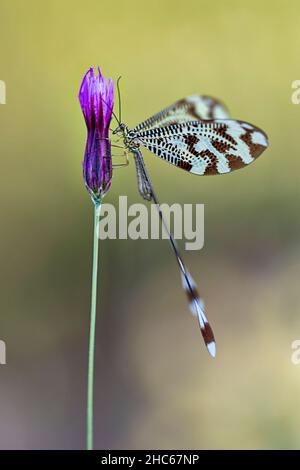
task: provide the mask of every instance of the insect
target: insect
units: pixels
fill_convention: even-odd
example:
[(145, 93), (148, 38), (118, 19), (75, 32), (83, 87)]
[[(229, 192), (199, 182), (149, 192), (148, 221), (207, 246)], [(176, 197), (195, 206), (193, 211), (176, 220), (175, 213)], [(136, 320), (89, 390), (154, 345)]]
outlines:
[(140, 147), (142, 146), (166, 161), (193, 174), (200, 175), (214, 175), (228, 173), (252, 163), (268, 146), (267, 135), (258, 127), (243, 121), (230, 119), (227, 109), (220, 101), (208, 96), (192, 95), (176, 102), (130, 130), (125, 124), (118, 120), (119, 125), (112, 133), (121, 136), (127, 151), (133, 154), (135, 161), (139, 192), (145, 200), (152, 201), (156, 204), (162, 222), (168, 232), (170, 243), (175, 255), (181, 274), (183, 286), (189, 301), (191, 312), (197, 317), (204, 341), (211, 356), (216, 357), (216, 345), (213, 333), (205, 314), (203, 301), (199, 295), (196, 285), (184, 263), (173, 236), (166, 223), (143, 159)]

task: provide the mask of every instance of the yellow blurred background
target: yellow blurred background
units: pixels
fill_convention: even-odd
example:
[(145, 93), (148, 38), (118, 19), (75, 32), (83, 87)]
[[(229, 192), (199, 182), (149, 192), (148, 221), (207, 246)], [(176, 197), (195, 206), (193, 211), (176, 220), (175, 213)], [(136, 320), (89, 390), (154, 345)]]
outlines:
[[(81, 164), (87, 134), (76, 95), (83, 75), (90, 66), (100, 65), (104, 76), (121, 77), (123, 120), (131, 127), (178, 99), (193, 93), (209, 94), (225, 101), (233, 117), (254, 123), (268, 133), (271, 147), (251, 167), (220, 177), (197, 178), (171, 166), (145, 151), (145, 159), (161, 202), (205, 203), (205, 248), (199, 252), (185, 252), (185, 259), (205, 298), (207, 313), (217, 337), (217, 358), (213, 361), (205, 350), (197, 323), (190, 315), (175, 262), (166, 241), (101, 241), (101, 255), (96, 352), (95, 414), (95, 447), (115, 449), (300, 448), (300, 367), (291, 363), (291, 342), (300, 338), (300, 302), (299, 279), (300, 262), (299, 181), (299, 129), (300, 107), (291, 103), (291, 82), (299, 78), (299, 3), (293, 0), (260, 2), (179, 0), (153, 1), (70, 1), (0, 0), (0, 77), (7, 85), (7, 105), (0, 105), (1, 207), (1, 229), (0, 338), (7, 343), (7, 365), (0, 365), (0, 448), (73, 449), (85, 447), (86, 379), (90, 297), (92, 206), (83, 184)], [(106, 202), (117, 203), (119, 195), (128, 195), (130, 203), (141, 202), (136, 185), (134, 164), (116, 172)]]

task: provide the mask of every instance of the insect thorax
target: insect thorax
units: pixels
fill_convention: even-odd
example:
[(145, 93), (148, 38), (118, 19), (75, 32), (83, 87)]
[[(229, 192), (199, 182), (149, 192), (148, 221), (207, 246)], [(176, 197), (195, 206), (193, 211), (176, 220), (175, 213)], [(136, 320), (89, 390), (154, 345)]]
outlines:
[(139, 143), (137, 141), (137, 135), (135, 131), (129, 130), (127, 126), (124, 125), (123, 129), (122, 130), (123, 138), (125, 146), (130, 150), (139, 147)]

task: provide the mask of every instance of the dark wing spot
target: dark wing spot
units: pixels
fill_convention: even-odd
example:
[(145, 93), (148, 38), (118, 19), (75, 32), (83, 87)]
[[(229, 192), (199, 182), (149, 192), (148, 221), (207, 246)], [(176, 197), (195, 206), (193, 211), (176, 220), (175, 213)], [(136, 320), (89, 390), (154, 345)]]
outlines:
[(264, 134), (267, 140), (267, 136), (259, 129), (255, 128), (250, 130), (248, 128), (246, 131), (242, 136), (241, 134), (241, 140), (242, 140), (246, 143), (249, 148), (252, 157), (255, 159), (266, 149), (266, 147), (262, 145), (258, 144), (254, 144), (252, 141), (252, 133), (255, 132), (260, 132)]
[(181, 160), (179, 159), (176, 164), (176, 166), (187, 171), (190, 171), (192, 167), (192, 165), (188, 162), (184, 160)]
[(199, 141), (199, 138), (194, 135), (190, 134), (187, 134), (183, 136), (186, 144), (187, 144), (188, 148), (195, 146)]
[(231, 149), (232, 149), (232, 145), (229, 143), (223, 142), (217, 139), (213, 140), (211, 141), (213, 142), (211, 142), (214, 148), (219, 152), (224, 154)]
[(223, 125), (215, 127), (215, 131), (217, 135), (219, 135), (225, 139), (234, 146), (238, 145), (237, 144), (237, 143), (233, 137), (229, 134), (227, 132), (227, 127), (224, 123)]
[(199, 294), (196, 288), (192, 286), (190, 287), (192, 288), (186, 288), (186, 293), (188, 300), (190, 303), (194, 301), (194, 300), (199, 301)]
[(184, 140), (187, 146), (188, 151), (193, 155), (197, 157), (201, 156), (200, 155), (199, 150), (198, 152), (195, 148), (195, 146), (199, 141), (200, 139), (196, 136), (192, 134), (186, 134), (184, 135), (183, 136)]
[(232, 171), (245, 167), (246, 164), (243, 161), (240, 157), (233, 155), (226, 155), (231, 172)]
[(202, 331), (202, 335), (204, 340), (206, 344), (206, 345), (210, 343), (215, 341), (213, 332), (209, 324), (207, 323), (206, 322), (204, 328)]
[(205, 175), (214, 175), (219, 173), (217, 167), (218, 160), (217, 157), (209, 150), (207, 149), (200, 152), (200, 156), (206, 160), (207, 161), (208, 159), (208, 164), (205, 170)]

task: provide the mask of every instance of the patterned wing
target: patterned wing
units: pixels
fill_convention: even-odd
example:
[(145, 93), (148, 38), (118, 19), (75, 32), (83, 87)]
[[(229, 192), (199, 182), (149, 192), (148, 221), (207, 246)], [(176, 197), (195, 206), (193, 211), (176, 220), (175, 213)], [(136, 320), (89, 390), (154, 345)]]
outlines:
[(230, 120), (215, 120), (202, 122), (195, 121), (179, 124), (174, 124), (160, 128), (151, 129), (134, 134), (130, 133), (134, 140), (142, 145), (161, 158), (185, 170), (198, 175), (211, 175), (227, 173), (245, 166), (254, 161), (268, 146), (267, 135), (260, 129), (251, 124), (242, 121)]
[(226, 119), (230, 119), (229, 114), (225, 106), (219, 101), (211, 97), (205, 96), (192, 95), (178, 101), (140, 124), (133, 129), (136, 132), (164, 126), (176, 123), (182, 123), (197, 120)]

